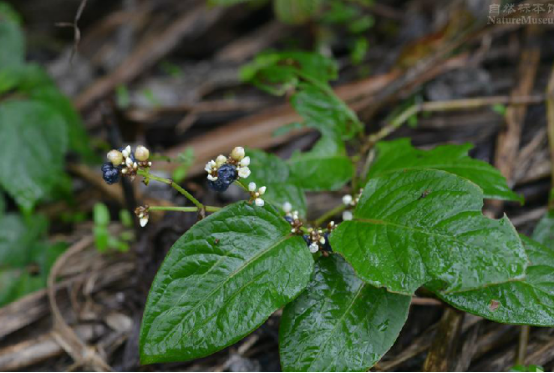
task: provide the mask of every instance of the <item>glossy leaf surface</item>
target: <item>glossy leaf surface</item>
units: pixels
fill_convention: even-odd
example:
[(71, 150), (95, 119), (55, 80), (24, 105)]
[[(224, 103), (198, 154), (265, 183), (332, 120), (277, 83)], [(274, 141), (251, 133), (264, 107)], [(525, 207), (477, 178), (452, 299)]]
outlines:
[(486, 287), (482, 289), (452, 294), (436, 294), (442, 299), (455, 307), (470, 313), (475, 314), (494, 321), (513, 324), (527, 324), (541, 326), (554, 326), (554, 250), (528, 238), (522, 236), (530, 262), (525, 279)]
[(554, 211), (549, 211), (544, 215), (538, 223), (533, 233), (533, 239), (554, 251)]
[(280, 329), (280, 351), (282, 368), (286, 371), (366, 371), (377, 362), (393, 344), (406, 320), (410, 303), (412, 297), (390, 293), (383, 289), (378, 289), (358, 279), (350, 265), (337, 254), (326, 258), (322, 256), (316, 264), (313, 278), (305, 291), (284, 309)]
[(428, 151), (417, 149), (412, 146), (409, 139), (400, 139), (391, 141), (377, 143), (377, 159), (371, 167), (368, 174), (369, 178), (376, 177), (401, 170), (416, 169), (434, 169), (446, 171), (468, 179), (479, 186), (483, 190), (485, 198), (522, 201), (521, 197), (512, 191), (508, 186), (506, 180), (499, 171), (488, 163), (468, 157), (468, 151), (472, 148), (472, 144), (458, 145), (442, 145)]
[(313, 260), (301, 236), (290, 236), (290, 225), (270, 206), (261, 207), (252, 206), (244, 201), (228, 206), (196, 224), (175, 243), (161, 267), (153, 283), (148, 299), (141, 328), (140, 349), (142, 363), (184, 361), (208, 355), (236, 342), (260, 326), (272, 313), (292, 300), (307, 286), (313, 269)]
[(496, 220), (488, 219), (482, 215), (483, 193), (479, 187), (465, 179), (444, 171), (434, 170), (405, 170), (370, 179), (354, 212), (354, 220), (341, 223), (330, 237), (333, 249), (344, 255), (362, 279), (374, 285), (387, 287), (390, 291), (410, 295), (420, 286), (430, 281), (439, 282), (441, 290), (447, 292), (462, 291), (523, 278), (527, 264), (527, 260), (522, 243), (514, 228), (507, 218)]

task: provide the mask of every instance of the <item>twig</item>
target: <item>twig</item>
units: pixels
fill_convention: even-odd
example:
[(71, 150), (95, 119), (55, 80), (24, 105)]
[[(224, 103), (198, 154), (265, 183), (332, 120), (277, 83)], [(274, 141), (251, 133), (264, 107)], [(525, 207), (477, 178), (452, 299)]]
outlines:
[(453, 367), (455, 363), (454, 359), (457, 345), (462, 328), (464, 316), (464, 312), (459, 311), (453, 308), (446, 308), (442, 317), (437, 331), (423, 367), (423, 371), (448, 371), (450, 367)]
[(94, 240), (92, 236), (86, 236), (72, 246), (58, 258), (51, 270), (49, 275), (47, 284), (48, 288), (48, 298), (54, 322), (53, 323), (52, 335), (56, 341), (73, 359), (78, 366), (90, 366), (98, 371), (112, 371), (111, 367), (98, 355), (94, 349), (88, 346), (76, 335), (75, 331), (68, 326), (63, 317), (56, 301), (56, 293), (55, 282), (57, 275), (70, 257), (86, 249), (92, 244)]
[(74, 19), (73, 23), (63, 22), (57, 23), (56, 26), (61, 27), (72, 27), (74, 30), (74, 44), (70, 56), (70, 64), (72, 61), (74, 56), (78, 50), (80, 39), (81, 41), (81, 35), (80, 30), (78, 26), (78, 22), (80, 19), (88, 0), (82, 0), (80, 4)]
[(517, 353), (516, 358), (515, 364), (525, 365), (527, 349), (528, 345), (530, 330), (530, 325), (524, 325), (520, 327), (520, 332), (519, 336)]
[[(546, 104), (547, 108), (547, 127), (551, 164), (552, 169), (551, 174), (551, 190), (554, 191), (554, 66), (548, 83), (547, 94), (547, 100)], [(549, 209), (554, 211), (554, 192), (551, 192), (549, 203)]]

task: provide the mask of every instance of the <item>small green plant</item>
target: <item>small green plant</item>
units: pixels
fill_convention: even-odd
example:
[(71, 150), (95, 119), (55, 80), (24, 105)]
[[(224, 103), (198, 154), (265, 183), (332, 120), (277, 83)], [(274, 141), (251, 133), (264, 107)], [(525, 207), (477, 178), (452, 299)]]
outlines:
[(536, 365), (530, 365), (526, 366), (522, 365), (517, 365), (513, 367), (512, 367), (510, 371), (513, 372), (544, 372), (544, 368), (540, 366)]
[[(337, 76), (334, 62), (317, 54), (298, 52), (273, 52), (262, 54), (242, 70), (242, 78), (275, 95), (288, 95), (291, 104), (304, 120), (295, 126), (314, 128), (322, 135), (310, 151), (294, 153), (287, 161), (261, 151), (237, 147), (227, 156), (221, 155), (206, 165), (208, 188), (222, 193), (234, 183), (244, 189), (247, 199), (224, 207), (206, 206), (175, 182), (150, 174), (149, 152), (143, 147), (110, 151), (105, 177), (110, 183), (121, 176), (142, 176), (145, 183), (156, 181), (170, 185), (184, 195), (194, 206), (141, 206), (135, 211), (142, 225), (147, 224), (150, 211), (165, 210), (197, 213), (200, 220), (174, 244), (154, 280), (145, 309), (140, 336), (140, 355), (143, 364), (189, 360), (207, 356), (240, 340), (264, 323), (270, 315), (284, 306), (279, 340), (282, 369), (294, 371), (365, 371), (375, 364), (395, 341), (406, 320), (412, 296), (422, 286), (456, 308), (499, 322), (554, 327), (554, 295), (551, 276), (554, 269), (554, 250), (551, 238), (554, 218), (550, 213), (538, 226), (533, 239), (518, 234), (508, 218), (490, 219), (482, 214), (484, 199), (523, 201), (508, 186), (500, 172), (487, 163), (468, 157), (469, 145), (445, 145), (426, 151), (414, 148), (409, 140), (379, 141), (386, 131), (368, 137), (356, 115), (335, 95), (328, 82)], [(336, 206), (313, 221), (307, 220), (305, 193), (349, 189)], [(346, 152), (347, 141), (354, 154)], [(367, 160), (375, 152), (375, 160)]]
[(102, 203), (96, 203), (93, 210), (93, 214), (94, 226), (93, 231), (96, 247), (98, 251), (103, 252), (110, 250), (115, 250), (125, 252), (129, 250), (129, 244), (135, 238), (130, 228), (132, 227), (132, 219), (128, 211), (124, 210), (120, 210), (120, 220), (123, 226), (126, 230), (122, 232), (117, 236), (111, 234), (109, 230), (110, 214), (106, 205)]

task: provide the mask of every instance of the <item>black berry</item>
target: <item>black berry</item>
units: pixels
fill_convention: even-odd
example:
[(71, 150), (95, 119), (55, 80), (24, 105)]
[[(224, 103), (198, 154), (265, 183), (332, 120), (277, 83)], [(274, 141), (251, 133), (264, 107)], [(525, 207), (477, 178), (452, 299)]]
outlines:
[(119, 180), (120, 172), (119, 168), (114, 167), (112, 163), (110, 162), (105, 162), (101, 167), (103, 174), (103, 178), (107, 184), (113, 184), (117, 182)]
[(213, 190), (217, 192), (222, 192), (226, 191), (231, 184), (237, 179), (238, 173), (235, 166), (228, 164), (223, 164), (218, 170), (218, 177), (216, 181), (208, 180), (208, 187)]
[(333, 251), (330, 244), (329, 237), (330, 233), (329, 232), (325, 232), (323, 238), (324, 236), (325, 242), (322, 249), (325, 251), (330, 252), (332, 252)]
[(291, 224), (295, 221), (294, 220), (291, 216), (287, 215), (285, 215), (284, 219)]
[(304, 235), (302, 236), (304, 240), (308, 246), (312, 243), (311, 242), (309, 235)]

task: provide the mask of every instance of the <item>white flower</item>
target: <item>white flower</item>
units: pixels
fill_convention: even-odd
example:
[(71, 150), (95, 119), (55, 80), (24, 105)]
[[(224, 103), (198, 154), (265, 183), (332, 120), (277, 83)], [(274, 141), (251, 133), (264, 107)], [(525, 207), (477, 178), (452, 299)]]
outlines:
[(259, 198), (256, 198), (255, 201), (256, 206), (261, 207), (263, 207), (265, 203), (263, 199)]
[(314, 242), (315, 243), (311, 243), (309, 246), (310, 253), (314, 254), (315, 253), (319, 250), (319, 248), (318, 244)]
[(211, 181), (215, 181), (219, 178), (217, 176), (213, 176), (210, 174), (208, 174), (207, 179)]
[(243, 167), (248, 167), (250, 165), (250, 161), (251, 161), (249, 156), (247, 156), (243, 158), (239, 163), (240, 166)]
[(145, 227), (148, 222), (149, 218), (148, 216), (143, 216), (143, 217), (139, 219), (139, 222), (141, 227)]
[(131, 153), (131, 148), (129, 144), (122, 152), (122, 155), (126, 158), (128, 158), (129, 157)]
[(215, 161), (211, 160), (206, 164), (205, 169), (207, 172), (211, 172), (212, 170), (216, 165)]
[(345, 221), (349, 221), (353, 219), (353, 215), (351, 211), (344, 211), (342, 215), (343, 220)]
[(232, 151), (230, 155), (231, 157), (237, 161), (241, 161), (245, 156), (245, 151), (243, 147), (235, 147)]
[(218, 168), (224, 164), (227, 163), (227, 157), (226, 157), (223, 155), (219, 155), (216, 159), (214, 165)]
[(128, 156), (125, 160), (125, 163), (127, 167), (131, 168), (133, 167), (133, 163), (134, 163), (132, 159), (129, 157)]
[(292, 207), (291, 203), (287, 201), (283, 204), (282, 208), (285, 213), (290, 213), (292, 211)]
[(259, 195), (261, 195), (265, 194), (267, 188), (265, 187), (267, 186), (263, 186), (261, 187), (260, 187), (258, 191)]
[(320, 243), (320, 244), (324, 245), (326, 241), (324, 237), (322, 236), (319, 241)]
[(247, 167), (242, 167), (238, 169), (238, 176), (241, 178), (248, 178), (250, 176), (251, 172), (249, 168)]
[(248, 190), (251, 192), (254, 192), (256, 189), (256, 184), (254, 182), (250, 182), (248, 186)]
[(352, 204), (353, 198), (350, 194), (347, 194), (342, 197), (343, 204), (347, 205), (348, 206)]

